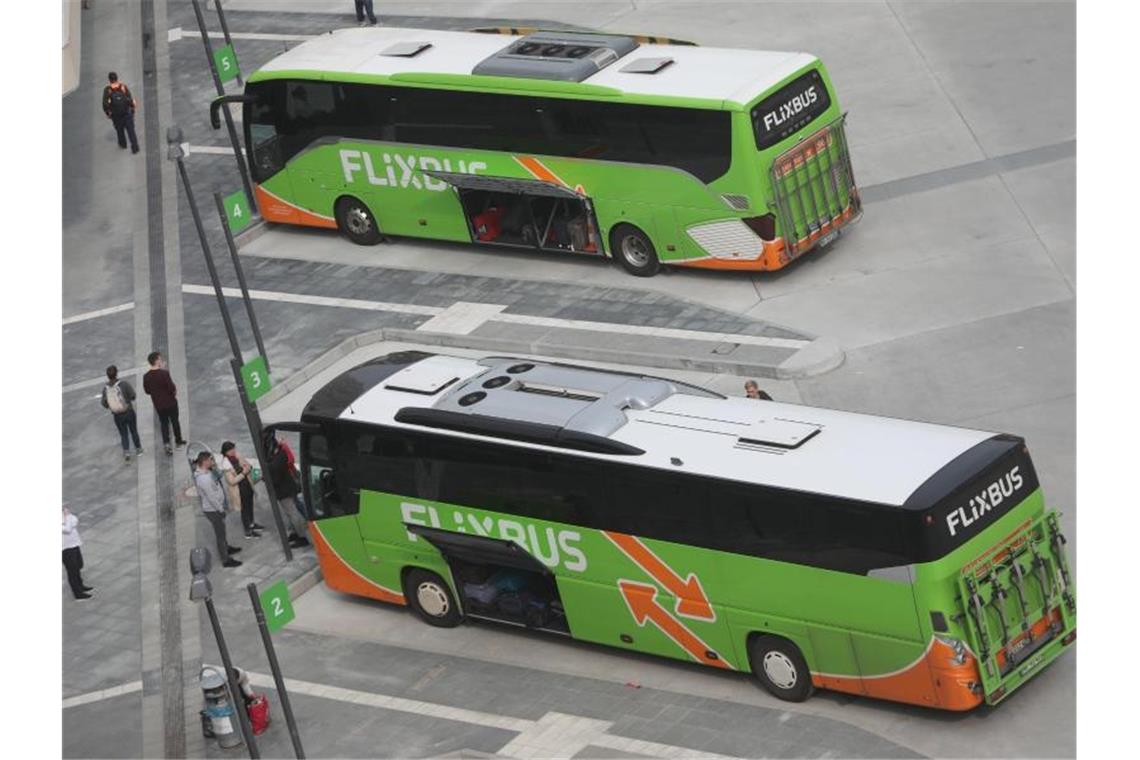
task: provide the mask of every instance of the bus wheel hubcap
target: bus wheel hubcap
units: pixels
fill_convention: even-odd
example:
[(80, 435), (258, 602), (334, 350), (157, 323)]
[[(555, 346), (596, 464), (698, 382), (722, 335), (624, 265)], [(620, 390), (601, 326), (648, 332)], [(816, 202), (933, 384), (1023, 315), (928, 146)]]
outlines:
[(434, 583), (427, 582), (420, 584), (417, 590), (417, 601), (425, 613), (434, 617), (442, 617), (446, 615), (450, 606), (446, 592)]
[(632, 236), (628, 236), (623, 239), (621, 246), (622, 252), (626, 259), (632, 264), (639, 267), (647, 264), (649, 260), (649, 253), (643, 241), (636, 237)]
[(349, 230), (355, 234), (364, 234), (370, 231), (372, 224), (370, 219), (365, 211), (358, 207), (353, 207), (347, 212), (346, 219)]
[(769, 680), (778, 687), (782, 689), (789, 689), (795, 686), (797, 679), (796, 667), (789, 658), (781, 652), (770, 651), (764, 655), (763, 662), (764, 671)]

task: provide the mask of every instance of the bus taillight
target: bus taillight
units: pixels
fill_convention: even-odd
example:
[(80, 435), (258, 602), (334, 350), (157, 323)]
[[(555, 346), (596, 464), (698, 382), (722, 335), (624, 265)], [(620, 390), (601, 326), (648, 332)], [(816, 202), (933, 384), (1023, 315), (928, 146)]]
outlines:
[(744, 218), (742, 220), (746, 225), (762, 239), (769, 241), (774, 240), (776, 236), (775, 229), (776, 219), (774, 214), (766, 214), (761, 216)]

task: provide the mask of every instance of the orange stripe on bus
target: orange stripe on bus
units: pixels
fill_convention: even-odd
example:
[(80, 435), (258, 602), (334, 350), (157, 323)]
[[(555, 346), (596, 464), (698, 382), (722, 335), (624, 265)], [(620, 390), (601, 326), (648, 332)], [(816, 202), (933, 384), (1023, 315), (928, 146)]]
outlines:
[(340, 557), (323, 536), (317, 524), (310, 522), (309, 526), (324, 580), (328, 587), (338, 591), (367, 597), (405, 606), (406, 602), (403, 594), (384, 587), (368, 579), (352, 568)]
[(256, 191), (257, 202), (263, 219), (268, 221), (336, 229), (338, 225), (334, 219), (316, 214), (286, 201), (258, 185)]

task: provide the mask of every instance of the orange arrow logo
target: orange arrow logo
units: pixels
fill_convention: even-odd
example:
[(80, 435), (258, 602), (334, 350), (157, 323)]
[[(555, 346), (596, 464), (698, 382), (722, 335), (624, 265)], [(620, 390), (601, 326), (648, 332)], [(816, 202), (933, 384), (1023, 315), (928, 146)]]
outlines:
[(678, 615), (695, 619), (714, 621), (716, 615), (695, 573), (690, 573), (685, 580), (636, 537), (614, 532), (602, 531), (606, 536), (625, 554), (677, 599), (674, 612)]
[(647, 620), (652, 622), (667, 636), (680, 646), (697, 662), (708, 665), (733, 670), (732, 666), (721, 658), (717, 653), (695, 634), (673, 617), (656, 600), (657, 588), (652, 585), (619, 579), (618, 584), (623, 597), (638, 626), (644, 626)]

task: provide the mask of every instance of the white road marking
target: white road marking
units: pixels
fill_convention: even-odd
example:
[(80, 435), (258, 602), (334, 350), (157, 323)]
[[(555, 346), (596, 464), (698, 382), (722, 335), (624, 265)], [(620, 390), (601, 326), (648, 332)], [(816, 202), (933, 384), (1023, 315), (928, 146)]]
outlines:
[[(468, 334), (480, 325), (471, 322), (481, 317), (485, 321), (613, 333), (627, 335), (631, 334), (708, 342), (722, 342), (779, 348), (800, 349), (810, 344), (811, 340), (767, 337), (730, 333), (715, 333), (681, 329), (555, 318), (501, 313), (505, 305), (458, 302), (447, 308), (286, 293), (274, 291), (250, 290), (252, 299), (424, 315), (435, 317), (466, 304), (435, 324), (453, 327), (445, 331), (452, 332), (471, 325), (458, 334)], [(206, 286), (183, 284), (183, 293), (213, 295), (212, 287)], [(222, 288), (226, 296), (240, 297), (240, 290), (233, 288)], [(418, 328), (427, 331), (434, 318)]]
[(131, 693), (142, 690), (142, 681), (138, 680), (105, 689), (74, 696), (63, 700), (62, 709), (66, 709)]
[[(187, 155), (200, 154), (225, 155), (233, 155), (233, 149), (228, 146), (214, 146), (185, 144), (185, 152)], [(244, 155), (244, 148), (239, 148)]]
[[(375, 311), (388, 311), (420, 315), (435, 316), (445, 311), (442, 307), (421, 306), (412, 304), (402, 304), (321, 296), (286, 293), (274, 291), (249, 290), (251, 299), (357, 309)], [(214, 292), (211, 286), (183, 284), (183, 293), (214, 296)], [(241, 298), (241, 291), (237, 288), (224, 287), (223, 294), (228, 297)]]
[[(638, 740), (606, 733), (613, 723), (551, 711), (537, 721), (459, 708), (441, 704), (384, 695), (287, 678), (284, 685), (290, 692), (384, 709), (518, 732), (518, 736), (495, 754), (518, 758), (569, 758), (589, 744), (622, 751), (671, 758), (696, 758), (700, 760), (728, 760), (728, 756), (698, 751), (682, 747)], [(265, 688), (275, 688), (272, 675), (250, 672), (249, 677), (251, 684)]]
[(133, 309), (135, 305), (133, 302), (126, 303), (111, 307), (77, 314), (63, 319), (63, 325), (68, 325)]
[[(231, 32), (230, 39), (275, 41), (303, 41), (319, 35), (284, 34), (280, 33), (253, 33)], [(168, 29), (168, 41), (172, 42), (186, 38), (191, 39), (200, 38), (200, 31), (184, 30), (180, 27)], [(213, 39), (225, 39), (224, 33), (217, 31), (209, 31), (208, 36)]]
[[(66, 385), (62, 387), (62, 393), (68, 393), (77, 390), (101, 385), (106, 382), (106, 376), (95, 378)], [(143, 371), (145, 367), (136, 367), (128, 369), (120, 369), (119, 374), (119, 378), (133, 376)], [(97, 399), (101, 398), (101, 395), (93, 397)]]
[(417, 330), (465, 335), (469, 334), (497, 315), (505, 309), (505, 305), (457, 301), (437, 315), (420, 325)]

